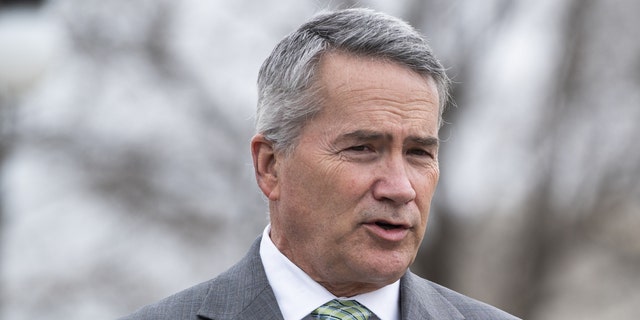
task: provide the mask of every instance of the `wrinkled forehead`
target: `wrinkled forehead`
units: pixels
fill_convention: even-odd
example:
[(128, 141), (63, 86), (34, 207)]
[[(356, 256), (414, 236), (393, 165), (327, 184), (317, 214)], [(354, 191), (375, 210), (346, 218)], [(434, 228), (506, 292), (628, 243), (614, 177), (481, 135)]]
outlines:
[(383, 124), (417, 127), (422, 127), (431, 134), (437, 133), (439, 109), (438, 92), (435, 83), (432, 79), (425, 79), (410, 69), (384, 59), (374, 59), (342, 54), (333, 54), (323, 61), (318, 71), (317, 80), (319, 84), (319, 92), (321, 107), (314, 121), (330, 118), (330, 122), (325, 121), (323, 125), (332, 126), (338, 124), (347, 124), (351, 127), (379, 126)]
[(422, 104), (430, 106), (435, 105), (435, 111), (439, 112), (439, 94), (436, 83), (430, 76), (426, 77), (403, 65), (383, 58), (360, 56), (338, 52), (334, 52), (324, 56), (316, 71), (316, 82), (323, 99), (336, 103), (370, 99), (377, 100), (389, 99), (389, 103), (395, 104), (399, 103), (417, 106)]

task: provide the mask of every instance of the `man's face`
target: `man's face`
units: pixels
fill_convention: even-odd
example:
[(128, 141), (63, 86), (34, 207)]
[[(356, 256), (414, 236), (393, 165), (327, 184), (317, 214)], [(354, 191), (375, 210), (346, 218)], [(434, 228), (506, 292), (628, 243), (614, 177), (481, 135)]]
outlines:
[(339, 53), (333, 53), (324, 57), (319, 68), (319, 79), (324, 99), (322, 111), (306, 125), (300, 134), (298, 144), (290, 155), (274, 153), (272, 188), (263, 189), (270, 200), (271, 238), (279, 249), (295, 264), (337, 296), (350, 296), (374, 290), (399, 279), (413, 261), (424, 234), (431, 201), (439, 176), (437, 156), (438, 148), (438, 96), (435, 84), (402, 66), (379, 59), (357, 57)]

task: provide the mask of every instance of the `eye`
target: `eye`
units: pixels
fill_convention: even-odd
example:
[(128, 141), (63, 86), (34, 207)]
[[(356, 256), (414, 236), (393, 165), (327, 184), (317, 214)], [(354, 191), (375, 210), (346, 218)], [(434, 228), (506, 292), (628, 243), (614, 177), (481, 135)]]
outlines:
[(355, 145), (357, 146), (352, 146), (346, 149), (346, 151), (361, 152), (366, 152), (373, 151), (373, 150), (370, 146), (364, 145)]
[(418, 148), (413, 148), (415, 149), (409, 149), (407, 152), (408, 155), (420, 157), (425, 157), (434, 158), (433, 153), (427, 150)]
[(374, 160), (378, 156), (377, 152), (379, 151), (371, 145), (363, 144), (365, 145), (356, 145), (350, 146), (342, 150), (340, 154), (345, 160), (359, 162), (366, 162)]

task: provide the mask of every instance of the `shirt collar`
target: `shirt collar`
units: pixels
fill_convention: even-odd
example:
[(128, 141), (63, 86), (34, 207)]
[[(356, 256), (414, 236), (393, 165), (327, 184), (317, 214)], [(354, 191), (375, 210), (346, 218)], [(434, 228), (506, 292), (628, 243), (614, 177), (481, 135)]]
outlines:
[(270, 224), (264, 230), (260, 246), (260, 255), (267, 277), (275, 296), (284, 319), (289, 320), (298, 320), (305, 317), (318, 307), (333, 299), (343, 299), (356, 300), (368, 308), (382, 320), (396, 320), (400, 318), (399, 301), (399, 280), (378, 290), (347, 298), (335, 296), (311, 278), (279, 251), (269, 237)]

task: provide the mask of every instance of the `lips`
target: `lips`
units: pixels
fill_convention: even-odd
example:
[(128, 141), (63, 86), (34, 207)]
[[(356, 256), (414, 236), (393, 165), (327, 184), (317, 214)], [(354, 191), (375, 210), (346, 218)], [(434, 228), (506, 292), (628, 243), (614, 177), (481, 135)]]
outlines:
[(375, 222), (374, 224), (386, 230), (397, 229), (407, 229), (402, 225), (389, 223), (382, 221), (377, 221), (379, 222)]
[(365, 223), (363, 224), (369, 232), (375, 237), (381, 240), (392, 242), (402, 241), (408, 234), (411, 226), (405, 223), (389, 221), (385, 220), (376, 220)]

